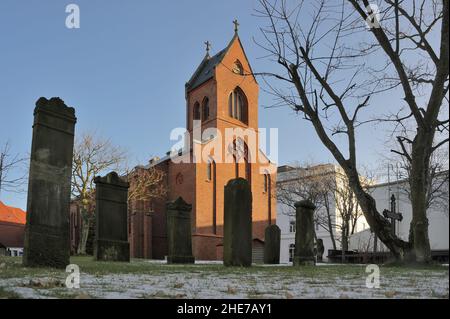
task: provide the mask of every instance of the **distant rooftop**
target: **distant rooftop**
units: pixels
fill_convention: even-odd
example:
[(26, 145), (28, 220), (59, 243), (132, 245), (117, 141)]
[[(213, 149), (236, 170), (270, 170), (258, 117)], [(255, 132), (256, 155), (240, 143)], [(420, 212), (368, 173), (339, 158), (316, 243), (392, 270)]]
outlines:
[(26, 212), (19, 208), (17, 208), (5, 205), (4, 203), (0, 201), (0, 222), (4, 222), (20, 224), (25, 224), (26, 222)]
[(283, 166), (279, 166), (277, 169), (277, 172), (280, 173), (287, 172), (292, 170), (295, 169), (293, 166), (285, 165), (281, 165)]

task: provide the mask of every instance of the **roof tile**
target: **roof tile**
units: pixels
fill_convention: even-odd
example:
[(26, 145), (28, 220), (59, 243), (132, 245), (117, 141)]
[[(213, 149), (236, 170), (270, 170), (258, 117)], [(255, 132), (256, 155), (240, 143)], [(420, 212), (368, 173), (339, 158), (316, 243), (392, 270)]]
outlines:
[(25, 224), (26, 222), (26, 212), (19, 208), (17, 208), (5, 205), (4, 203), (0, 201), (0, 221), (21, 224)]

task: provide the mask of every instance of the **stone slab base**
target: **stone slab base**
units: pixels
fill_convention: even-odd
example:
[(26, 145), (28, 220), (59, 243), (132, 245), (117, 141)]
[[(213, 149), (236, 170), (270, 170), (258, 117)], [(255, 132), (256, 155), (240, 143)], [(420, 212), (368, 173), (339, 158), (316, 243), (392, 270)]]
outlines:
[(102, 261), (115, 261), (130, 262), (130, 247), (129, 242), (108, 240), (101, 239), (99, 240), (95, 240), (94, 245), (94, 256), (95, 260)]
[(25, 240), (27, 243), (24, 253), (23, 262), (24, 267), (49, 267), (63, 269), (70, 263), (69, 234), (58, 231), (58, 229), (48, 227), (45, 229), (39, 229), (40, 227), (27, 226)]

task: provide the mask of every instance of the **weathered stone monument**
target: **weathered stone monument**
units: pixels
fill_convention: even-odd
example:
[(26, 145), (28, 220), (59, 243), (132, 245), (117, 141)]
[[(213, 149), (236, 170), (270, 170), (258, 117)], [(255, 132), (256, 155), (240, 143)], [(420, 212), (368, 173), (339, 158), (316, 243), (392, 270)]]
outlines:
[(167, 203), (167, 226), (168, 254), (167, 261), (169, 264), (184, 263), (194, 263), (195, 261), (192, 253), (191, 216), (192, 205), (186, 203), (180, 196), (174, 201)]
[(31, 267), (38, 266), (64, 268), (70, 263), (69, 211), (71, 188), (71, 180), (74, 134), (76, 119), (74, 109), (65, 105), (64, 101), (59, 98), (48, 99), (41, 97), (36, 103), (34, 111), (34, 119), (30, 163), (27, 205), (27, 218), (25, 230), (23, 265)]
[(224, 202), (224, 246), (223, 250), (225, 266), (251, 266), (252, 260), (252, 195), (249, 183), (246, 179), (240, 178), (229, 180), (225, 187)]
[(103, 177), (96, 177), (94, 181), (96, 185), (96, 205), (95, 209), (96, 215), (96, 238), (94, 242), (94, 256), (95, 260), (108, 261), (123, 261), (128, 262), (130, 259), (130, 246), (128, 240), (128, 231), (127, 227), (128, 219), (128, 208), (127, 201), (129, 184), (121, 179), (116, 172), (112, 172)]
[(295, 266), (302, 265), (315, 265), (314, 238), (314, 221), (313, 217), (315, 208), (315, 205), (311, 201), (307, 200), (303, 200), (295, 203), (296, 211), (296, 226), (295, 243), (294, 258), (293, 263)]
[(265, 232), (264, 258), (264, 264), (279, 264), (280, 260), (280, 250), (281, 230), (277, 225), (273, 224), (266, 227)]

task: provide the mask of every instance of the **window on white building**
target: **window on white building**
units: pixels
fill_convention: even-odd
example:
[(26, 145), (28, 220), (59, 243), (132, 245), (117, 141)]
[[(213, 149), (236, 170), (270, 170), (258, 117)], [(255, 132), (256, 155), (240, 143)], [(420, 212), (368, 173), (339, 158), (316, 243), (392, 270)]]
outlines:
[(291, 220), (289, 224), (289, 231), (290, 233), (294, 233), (296, 229), (296, 225), (295, 220)]

